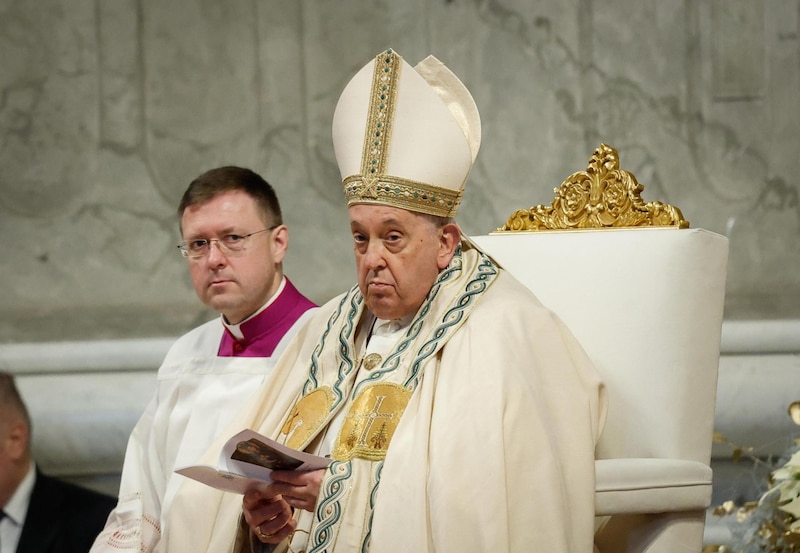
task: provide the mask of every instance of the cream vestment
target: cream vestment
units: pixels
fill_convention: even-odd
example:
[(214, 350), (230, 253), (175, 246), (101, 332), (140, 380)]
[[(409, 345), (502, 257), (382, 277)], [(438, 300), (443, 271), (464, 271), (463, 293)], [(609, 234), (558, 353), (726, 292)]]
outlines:
[[(168, 352), (159, 370), (156, 392), (129, 437), (121, 479), (118, 503), (91, 549), (91, 553), (145, 553), (158, 550), (164, 520), (171, 507), (172, 499), (184, 477), (172, 473), (175, 468), (192, 464), (206, 451), (263, 382), (272, 369), (278, 357), (313, 312), (313, 304), (299, 293), (287, 278), (266, 309), (238, 327), (255, 334), (242, 349), (235, 348), (237, 341), (225, 332), (220, 318), (199, 326), (178, 339)], [(249, 356), (222, 356), (222, 348)]]
[[(242, 428), (251, 428), (293, 446), (317, 453), (329, 422), (343, 409), (346, 415), (333, 447), (334, 461), (326, 471), (315, 513), (301, 512), (291, 547), (292, 551), (455, 552), (592, 552), (594, 505), (594, 447), (604, 419), (604, 394), (597, 372), (565, 326), (524, 287), (484, 255), (465, 245), (444, 271), (392, 352), (354, 386), (358, 374), (364, 371), (356, 344), (359, 321), (367, 313), (358, 287), (324, 305), (288, 349), (254, 399), (205, 456), (205, 462), (215, 462), (223, 442)], [(242, 496), (221, 492), (186, 479), (173, 501), (161, 551), (172, 553), (217, 553), (249, 548), (250, 533), (240, 522)]]

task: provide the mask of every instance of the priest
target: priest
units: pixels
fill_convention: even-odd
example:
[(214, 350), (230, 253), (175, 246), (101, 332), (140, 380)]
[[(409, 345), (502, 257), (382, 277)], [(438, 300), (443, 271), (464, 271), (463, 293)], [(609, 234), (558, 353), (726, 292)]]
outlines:
[(272, 186), (251, 169), (227, 165), (207, 171), (192, 181), (184, 194), (178, 210), (182, 240), (177, 249), (185, 259), (196, 293), (203, 303), (219, 312), (220, 316), (188, 332), (173, 344), (158, 371), (156, 392), (129, 437), (121, 479), (118, 502), (92, 547), (91, 553), (150, 552), (158, 549), (163, 533), (168, 530), (167, 515), (181, 479), (173, 470), (192, 463), (204, 452), (266, 378), (280, 354), (317, 307), (294, 287), (283, 273), (283, 261), (288, 248), (288, 228), (283, 222), (279, 201)]

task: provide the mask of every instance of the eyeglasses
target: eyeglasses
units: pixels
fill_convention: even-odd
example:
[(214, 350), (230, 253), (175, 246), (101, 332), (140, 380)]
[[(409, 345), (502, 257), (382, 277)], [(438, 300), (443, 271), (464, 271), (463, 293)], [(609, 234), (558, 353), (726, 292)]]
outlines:
[(216, 242), (221, 252), (227, 255), (235, 256), (242, 255), (246, 248), (248, 239), (252, 236), (260, 233), (273, 230), (280, 225), (274, 225), (270, 227), (244, 235), (234, 234), (228, 234), (218, 238), (208, 239), (200, 238), (189, 241), (183, 241), (177, 245), (180, 250), (183, 257), (192, 258), (202, 257), (208, 254), (210, 250), (212, 242)]

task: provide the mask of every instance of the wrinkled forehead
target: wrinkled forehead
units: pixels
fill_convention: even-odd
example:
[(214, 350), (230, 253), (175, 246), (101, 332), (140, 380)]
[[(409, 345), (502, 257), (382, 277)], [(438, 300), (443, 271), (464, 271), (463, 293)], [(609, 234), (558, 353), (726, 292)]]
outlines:
[(390, 224), (409, 226), (420, 224), (426, 220), (426, 217), (419, 213), (401, 208), (377, 204), (359, 203), (350, 205), (348, 209), (349, 213), (351, 226), (391, 225)]

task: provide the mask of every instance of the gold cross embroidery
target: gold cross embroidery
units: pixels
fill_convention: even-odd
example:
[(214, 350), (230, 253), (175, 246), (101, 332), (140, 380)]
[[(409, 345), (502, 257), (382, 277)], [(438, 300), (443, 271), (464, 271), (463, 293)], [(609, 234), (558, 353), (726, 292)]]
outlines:
[(385, 456), (393, 435), (411, 396), (412, 392), (404, 387), (393, 383), (382, 383), (370, 386), (361, 391), (353, 401), (349, 408), (333, 448), (332, 457), (340, 461), (347, 461), (356, 457), (373, 461), (382, 460)]
[(368, 198), (373, 199), (377, 198), (377, 186), (379, 182), (378, 178), (374, 176), (365, 176), (362, 180), (364, 187), (360, 194), (361, 199)]
[(370, 434), (375, 423), (379, 419), (385, 419), (392, 420), (395, 416), (395, 412), (380, 412), (381, 406), (386, 398), (386, 396), (377, 396), (374, 403), (371, 411), (365, 414), (355, 414), (353, 418), (357, 421), (365, 421), (357, 442), (355, 446), (362, 447), (370, 447), (371, 444), (374, 449), (381, 449), (386, 441), (386, 435), (381, 438), (380, 434), (385, 434), (385, 425), (384, 423), (383, 432), (379, 431), (372, 439), (368, 440)]

